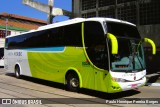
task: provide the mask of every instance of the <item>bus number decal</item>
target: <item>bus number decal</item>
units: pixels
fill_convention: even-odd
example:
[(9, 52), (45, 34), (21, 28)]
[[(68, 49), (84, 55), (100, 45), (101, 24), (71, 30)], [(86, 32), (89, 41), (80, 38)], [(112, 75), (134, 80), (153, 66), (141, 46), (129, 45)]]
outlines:
[(14, 52), (14, 56), (22, 56), (22, 52)]

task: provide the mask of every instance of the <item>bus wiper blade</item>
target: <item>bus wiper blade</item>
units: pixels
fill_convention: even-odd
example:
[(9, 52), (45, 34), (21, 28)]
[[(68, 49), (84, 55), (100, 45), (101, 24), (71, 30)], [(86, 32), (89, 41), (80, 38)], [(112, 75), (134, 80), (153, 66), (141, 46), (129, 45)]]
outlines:
[[(128, 67), (130, 67), (132, 63), (133, 64), (133, 69), (135, 69), (135, 56), (134, 53), (132, 53), (132, 56), (129, 56), (129, 64), (128, 64)], [(130, 57), (132, 57), (130, 58)]]

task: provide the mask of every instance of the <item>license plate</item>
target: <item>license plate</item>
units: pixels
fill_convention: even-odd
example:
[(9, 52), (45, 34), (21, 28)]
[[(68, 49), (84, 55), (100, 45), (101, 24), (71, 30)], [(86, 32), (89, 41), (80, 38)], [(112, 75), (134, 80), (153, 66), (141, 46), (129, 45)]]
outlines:
[(137, 86), (137, 84), (132, 84), (131, 86), (132, 88), (136, 88)]

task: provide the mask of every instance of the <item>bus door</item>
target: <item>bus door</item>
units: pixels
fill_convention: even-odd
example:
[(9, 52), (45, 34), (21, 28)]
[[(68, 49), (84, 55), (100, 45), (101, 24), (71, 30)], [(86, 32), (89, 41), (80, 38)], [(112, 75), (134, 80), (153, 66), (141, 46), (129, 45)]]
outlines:
[(99, 84), (101, 84), (101, 81), (102, 83), (107, 73), (108, 67), (109, 67), (108, 60), (107, 47), (106, 42), (106, 38), (104, 34), (104, 32), (102, 26), (99, 22), (94, 22), (94, 21), (92, 22), (85, 22), (84, 27), (84, 41), (86, 49), (86, 51), (87, 55), (92, 67), (93, 67), (93, 72), (92, 72), (94, 76), (95, 80), (94, 82), (95, 84), (95, 89), (98, 89)]

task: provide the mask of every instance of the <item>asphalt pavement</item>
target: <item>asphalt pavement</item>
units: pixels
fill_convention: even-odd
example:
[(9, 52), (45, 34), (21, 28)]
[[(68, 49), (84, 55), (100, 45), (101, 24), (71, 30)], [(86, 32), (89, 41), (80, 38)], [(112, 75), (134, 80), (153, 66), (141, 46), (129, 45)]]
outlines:
[[(147, 81), (146, 82), (146, 86), (160, 86), (160, 71), (158, 71), (158, 72), (150, 74), (148, 74), (146, 75)], [(2, 66), (0, 69), (0, 74), (4, 74), (5, 72), (4, 73), (4, 69)]]

